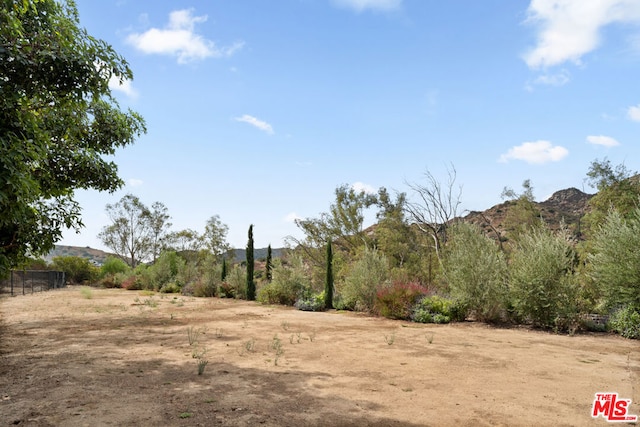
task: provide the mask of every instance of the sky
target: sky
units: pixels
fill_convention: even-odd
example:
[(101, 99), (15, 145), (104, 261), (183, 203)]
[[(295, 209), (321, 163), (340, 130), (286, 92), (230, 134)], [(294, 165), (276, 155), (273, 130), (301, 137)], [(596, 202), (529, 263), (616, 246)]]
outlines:
[[(110, 223), (104, 207), (131, 193), (148, 206), (159, 200), (169, 209), (173, 231), (190, 229), (203, 233), (206, 221), (215, 214), (230, 228), (226, 239), (234, 247), (246, 247), (248, 225), (254, 224), (255, 247), (282, 247), (286, 236), (302, 237), (293, 220), (297, 218), (314, 218), (330, 210), (336, 187), (346, 184), (368, 192), (385, 186), (390, 192), (405, 192), (412, 199), (409, 183), (426, 183), (425, 171), (446, 183), (448, 167), (457, 170), (456, 183), (462, 186), (461, 210), (484, 210), (502, 201), (500, 196), (505, 185), (518, 191), (523, 181), (530, 178), (538, 202), (570, 186), (594, 193), (584, 180), (592, 161), (608, 158), (614, 166), (623, 163), (632, 171), (640, 170), (640, 3), (636, 0), (271, 0), (77, 0), (81, 24), (91, 35), (104, 40), (127, 59), (135, 77), (121, 86), (114, 81), (111, 88), (121, 108), (135, 110), (145, 118), (148, 132), (112, 157), (126, 186), (112, 194), (86, 190), (76, 192), (85, 227), (80, 234), (67, 230), (59, 244), (106, 249), (97, 236)], [(374, 211), (367, 213), (367, 223), (374, 222)]]

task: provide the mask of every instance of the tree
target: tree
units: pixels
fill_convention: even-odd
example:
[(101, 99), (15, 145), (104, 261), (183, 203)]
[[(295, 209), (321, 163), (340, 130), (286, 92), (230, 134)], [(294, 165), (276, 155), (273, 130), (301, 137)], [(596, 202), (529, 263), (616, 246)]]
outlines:
[(272, 252), (271, 245), (269, 244), (267, 249), (267, 253), (265, 269), (265, 273), (267, 282), (270, 282), (272, 279)]
[(438, 259), (441, 259), (441, 248), (447, 240), (447, 228), (452, 220), (458, 216), (458, 208), (461, 202), (462, 187), (455, 184), (457, 173), (452, 164), (447, 170), (448, 179), (444, 185), (429, 171), (425, 172), (426, 183), (408, 183), (418, 201), (406, 203), (406, 208), (410, 217), (419, 230), (431, 237)]
[(191, 229), (186, 229), (175, 232), (172, 232), (167, 235), (165, 239), (164, 249), (168, 249), (176, 252), (187, 261), (193, 262), (197, 262), (200, 251), (203, 246), (203, 240), (201, 235), (197, 232)]
[(336, 188), (335, 193), (335, 202), (331, 205), (328, 213), (321, 213), (319, 218), (296, 219), (296, 224), (303, 232), (305, 236), (303, 240), (299, 240), (292, 237), (287, 238), (296, 246), (303, 249), (307, 257), (317, 266), (324, 265), (323, 249), (327, 241), (332, 240), (339, 250), (354, 253), (361, 247), (370, 241), (363, 231), (364, 216), (364, 210), (374, 205), (377, 201), (376, 195), (367, 193), (363, 191), (357, 191), (351, 186), (345, 184)]
[(526, 234), (532, 229), (538, 229), (542, 228), (544, 224), (541, 219), (540, 213), (535, 204), (535, 198), (533, 194), (533, 187), (530, 180), (526, 179), (522, 184), (523, 189), (522, 193), (518, 194), (511, 188), (505, 187), (501, 195), (502, 199), (510, 202), (504, 221), (504, 227), (509, 237), (517, 242), (521, 237)]
[(103, 243), (117, 255), (127, 261), (131, 267), (135, 267), (139, 262), (148, 258), (152, 253), (153, 246), (152, 242), (151, 213), (147, 207), (140, 201), (138, 197), (128, 193), (121, 200), (114, 204), (106, 204), (106, 211), (112, 222), (109, 226), (104, 227), (99, 236)]
[(624, 217), (629, 216), (640, 203), (640, 181), (636, 173), (630, 171), (622, 163), (614, 168), (609, 160), (605, 158), (601, 161), (596, 160), (591, 163), (587, 176), (587, 181), (591, 187), (597, 189), (598, 193), (589, 200), (590, 211), (586, 214), (584, 220), (588, 232), (596, 232), (598, 226), (604, 222), (611, 209), (615, 209)]
[(510, 295), (513, 308), (520, 317), (538, 327), (549, 328), (569, 326), (568, 321), (572, 321), (578, 311), (577, 299), (578, 289), (573, 271), (576, 258), (570, 239), (570, 235), (566, 229), (560, 230), (556, 235), (546, 227), (532, 228), (521, 235), (510, 260)]
[(218, 215), (214, 215), (207, 220), (204, 233), (201, 237), (205, 248), (206, 248), (216, 257), (221, 255), (230, 249), (230, 247), (226, 240), (228, 230), (228, 226), (222, 223)]
[(165, 239), (172, 224), (167, 221), (171, 218), (168, 213), (168, 209), (162, 202), (154, 202), (152, 205), (152, 209), (150, 212), (149, 221), (151, 237), (151, 247), (153, 262), (155, 262), (160, 253), (165, 243)]
[(331, 241), (327, 241), (326, 258), (326, 274), (325, 283), (324, 302), (325, 308), (329, 309), (333, 309), (333, 295), (334, 289), (333, 266), (333, 257)]
[(221, 273), (221, 282), (224, 282), (227, 276), (227, 263), (226, 258), (223, 258), (222, 262)]
[(628, 305), (640, 311), (640, 207), (636, 207), (626, 219), (619, 211), (611, 210), (600, 227), (595, 232), (592, 240), (593, 246), (593, 253), (588, 256), (590, 273), (604, 296), (605, 305), (610, 308)]
[(79, 229), (83, 226), (80, 216), (80, 206), (74, 199), (74, 189), (93, 189), (113, 192), (124, 184), (118, 176), (116, 164), (105, 159), (104, 155), (113, 155), (116, 149), (133, 143), (135, 138), (146, 131), (143, 118), (133, 111), (122, 112), (110, 92), (109, 81), (113, 78), (121, 82), (132, 78), (132, 73), (126, 61), (105, 42), (91, 36), (79, 26), (78, 12), (73, 0), (0, 0), (0, 145), (2, 152), (0, 159), (0, 276), (26, 256), (47, 253), (61, 237), (63, 228)]
[(256, 296), (255, 282), (253, 277), (254, 271), (254, 252), (253, 229), (253, 225), (250, 225), (248, 232), (248, 241), (246, 251), (246, 281), (247, 285), (246, 288), (247, 300), (254, 301)]
[(507, 266), (504, 254), (497, 246), (492, 239), (483, 234), (478, 226), (463, 222), (455, 224), (450, 232), (443, 263), (446, 278), (451, 296), (463, 306), (468, 314), (481, 321), (493, 321), (498, 319), (504, 306), (507, 288)]
[(390, 261), (393, 275), (407, 281), (420, 281), (424, 283), (431, 283), (433, 269), (431, 263), (431, 247), (424, 244), (424, 237), (417, 232), (417, 227), (409, 225), (406, 216), (406, 208), (407, 202), (405, 193), (398, 193), (394, 202), (385, 188), (381, 187), (378, 193), (378, 204), (379, 210), (376, 216), (378, 221), (375, 227), (374, 232), (376, 246)]

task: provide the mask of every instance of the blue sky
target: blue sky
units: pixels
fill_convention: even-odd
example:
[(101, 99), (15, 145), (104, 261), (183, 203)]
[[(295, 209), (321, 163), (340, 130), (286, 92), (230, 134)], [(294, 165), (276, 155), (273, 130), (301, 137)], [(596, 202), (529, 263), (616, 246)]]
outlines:
[(86, 227), (80, 235), (68, 230), (60, 244), (104, 248), (96, 235), (109, 223), (104, 207), (131, 192), (148, 205), (158, 200), (168, 207), (174, 231), (189, 228), (202, 233), (207, 219), (216, 214), (229, 227), (228, 240), (234, 247), (245, 247), (248, 225), (254, 224), (255, 247), (282, 246), (285, 235), (300, 236), (292, 218), (316, 217), (330, 208), (336, 186), (347, 184), (366, 189), (386, 188), (411, 194), (406, 182), (422, 182), (425, 169), (445, 181), (447, 164), (455, 165), (464, 209), (482, 210), (502, 201), (499, 196), (506, 185), (519, 191), (522, 181), (530, 179), (539, 202), (561, 188), (576, 187), (592, 193), (583, 181), (591, 161), (608, 157), (614, 165), (624, 162), (630, 170), (639, 170), (640, 100), (640, 3), (636, 0), (451, 0), (100, 0), (78, 0), (81, 24), (92, 35), (108, 42), (129, 61), (135, 79), (113, 89), (121, 107), (139, 111), (147, 121), (148, 133), (113, 156), (127, 185), (115, 194), (77, 191)]

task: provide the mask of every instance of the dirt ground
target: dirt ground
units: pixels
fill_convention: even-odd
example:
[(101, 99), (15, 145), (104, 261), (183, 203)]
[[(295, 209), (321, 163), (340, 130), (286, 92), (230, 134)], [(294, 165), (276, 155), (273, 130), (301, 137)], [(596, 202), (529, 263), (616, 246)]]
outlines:
[[(630, 414), (640, 414), (640, 343), (605, 334), (565, 336), (523, 329), (499, 329), (480, 324), (422, 325), (335, 311), (315, 313), (242, 301), (147, 294), (129, 291), (69, 288), (40, 294), (0, 298), (0, 425), (39, 426), (186, 426), (512, 426), (607, 425), (603, 418), (591, 419), (591, 409), (595, 392), (610, 391), (632, 400)], [(198, 361), (209, 361), (199, 376)]]

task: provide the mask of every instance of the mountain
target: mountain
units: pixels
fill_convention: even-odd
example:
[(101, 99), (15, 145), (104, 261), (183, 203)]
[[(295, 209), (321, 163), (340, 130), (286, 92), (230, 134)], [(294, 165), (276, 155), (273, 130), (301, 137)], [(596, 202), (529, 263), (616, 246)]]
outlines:
[(104, 251), (87, 247), (68, 246), (62, 245), (56, 245), (52, 251), (44, 257), (44, 260), (50, 263), (54, 257), (65, 256), (72, 256), (86, 258), (97, 265), (101, 265), (108, 257), (114, 255)]
[[(587, 213), (589, 208), (588, 203), (593, 195), (585, 193), (575, 188), (569, 188), (555, 192), (550, 198), (542, 202), (533, 202), (535, 208), (539, 211), (542, 218), (549, 227), (554, 230), (560, 229), (562, 222), (578, 236), (580, 233), (580, 222), (583, 216)], [(478, 225), (490, 236), (495, 236), (497, 231), (502, 239), (505, 235), (504, 221), (509, 210), (515, 203), (515, 201), (509, 201), (496, 205), (482, 212), (474, 211), (471, 212), (462, 219)]]

